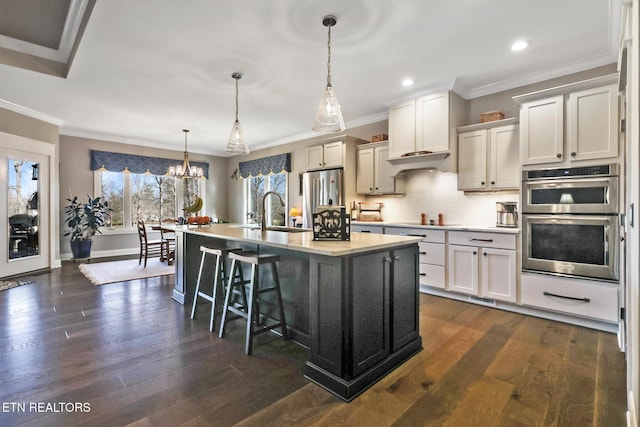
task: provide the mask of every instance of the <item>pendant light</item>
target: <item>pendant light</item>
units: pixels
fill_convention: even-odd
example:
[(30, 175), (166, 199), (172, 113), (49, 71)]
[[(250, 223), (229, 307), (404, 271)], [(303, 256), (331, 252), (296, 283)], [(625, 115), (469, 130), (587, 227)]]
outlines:
[(169, 167), (168, 174), (173, 177), (181, 179), (189, 179), (198, 178), (203, 176), (203, 169), (195, 166), (191, 166), (189, 160), (189, 154), (187, 148), (187, 135), (189, 132), (188, 128), (183, 130), (185, 137), (185, 143), (184, 156), (182, 165), (178, 164), (178, 165)]
[(238, 109), (239, 105), (238, 100), (238, 82), (241, 77), (242, 79), (242, 74), (236, 72), (232, 74), (232, 78), (235, 79), (236, 91), (235, 103), (236, 101), (235, 120), (228, 141), (225, 151), (231, 154), (248, 154), (249, 150), (245, 143), (242, 129), (238, 117)]
[(345, 130), (345, 126), (340, 105), (331, 84), (331, 27), (337, 23), (336, 17), (332, 15), (327, 15), (322, 19), (322, 24), (328, 28), (328, 38), (327, 83), (322, 95), (316, 114), (313, 130), (322, 133), (340, 132)]

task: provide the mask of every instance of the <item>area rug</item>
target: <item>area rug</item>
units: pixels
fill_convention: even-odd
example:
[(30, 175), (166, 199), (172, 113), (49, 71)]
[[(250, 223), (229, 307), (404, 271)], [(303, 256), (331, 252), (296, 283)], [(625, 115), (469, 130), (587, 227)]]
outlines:
[(3, 291), (12, 288), (32, 283), (35, 281), (31, 280), (22, 281), (18, 280), (14, 280), (8, 281), (0, 280), (0, 291)]
[(144, 260), (139, 266), (138, 259), (87, 264), (80, 264), (78, 269), (95, 285), (102, 285), (106, 284), (173, 274), (175, 273), (175, 265), (169, 265), (165, 262), (160, 262), (158, 257), (148, 259), (146, 269), (144, 266)]

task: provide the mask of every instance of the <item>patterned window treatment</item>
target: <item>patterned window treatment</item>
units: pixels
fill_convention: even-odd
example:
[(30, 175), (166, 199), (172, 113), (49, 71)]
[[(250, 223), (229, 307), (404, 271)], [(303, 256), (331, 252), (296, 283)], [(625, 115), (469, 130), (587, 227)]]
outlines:
[[(128, 154), (110, 152), (95, 150), (91, 150), (91, 170), (95, 170), (104, 169), (115, 172), (121, 172), (126, 171), (137, 174), (149, 173), (153, 175), (167, 175), (168, 167), (182, 164), (183, 160), (168, 159)], [(208, 172), (209, 164), (207, 163), (190, 161), (191, 166), (196, 166), (202, 168), (204, 177), (208, 179)]]
[(240, 178), (246, 178), (260, 176), (260, 175), (277, 174), (283, 172), (291, 172), (291, 154), (288, 153), (257, 159), (239, 163), (239, 174)]

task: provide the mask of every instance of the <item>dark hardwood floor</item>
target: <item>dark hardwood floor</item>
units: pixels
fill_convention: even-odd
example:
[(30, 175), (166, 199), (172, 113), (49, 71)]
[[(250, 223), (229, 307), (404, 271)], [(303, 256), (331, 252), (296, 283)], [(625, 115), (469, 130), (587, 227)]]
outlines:
[(189, 308), (170, 299), (173, 275), (95, 287), (83, 276), (75, 263), (65, 262), (61, 269), (33, 277), (35, 283), (0, 292), (0, 426), (94, 426), (224, 426), (228, 425), (401, 426), (625, 426), (626, 396), (624, 354), (617, 351), (616, 335), (421, 294), (421, 332), (425, 349), (347, 405), (303, 378), (306, 350), (271, 333), (259, 336), (252, 356), (243, 355), (244, 332), (241, 322), (233, 322), (224, 340), (209, 332), (207, 315), (189, 320)]

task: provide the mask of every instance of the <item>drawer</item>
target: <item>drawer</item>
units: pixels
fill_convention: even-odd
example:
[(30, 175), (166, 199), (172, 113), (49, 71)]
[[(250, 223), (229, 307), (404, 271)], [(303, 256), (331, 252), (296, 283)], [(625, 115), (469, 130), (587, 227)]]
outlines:
[(459, 245), (485, 247), (489, 248), (516, 249), (516, 241), (517, 235), (512, 234), (476, 232), (458, 231), (449, 231), (449, 243), (455, 245)]
[(446, 270), (444, 266), (440, 266), (436, 265), (420, 263), (419, 266), (419, 284), (445, 289), (446, 287)]
[(423, 242), (419, 242), (419, 257), (420, 263), (434, 264), (444, 266), (446, 258), (446, 249), (444, 244)]
[(361, 232), (365, 233), (382, 234), (383, 232), (383, 227), (381, 226), (369, 225), (361, 225), (355, 224), (354, 226), (353, 222), (350, 227), (351, 228), (351, 232)]
[(412, 236), (424, 237), (422, 240), (435, 243), (446, 243), (446, 231), (442, 230), (437, 230), (422, 228), (389, 227), (385, 227), (385, 234)]
[[(598, 319), (611, 322), (619, 321), (618, 308), (618, 285), (584, 280), (532, 274), (523, 274), (521, 278), (521, 300), (522, 304), (565, 313)], [(578, 298), (580, 300), (574, 300), (562, 297)]]

